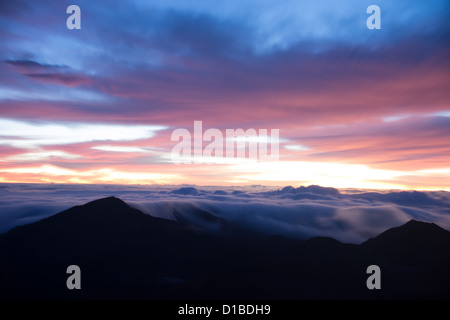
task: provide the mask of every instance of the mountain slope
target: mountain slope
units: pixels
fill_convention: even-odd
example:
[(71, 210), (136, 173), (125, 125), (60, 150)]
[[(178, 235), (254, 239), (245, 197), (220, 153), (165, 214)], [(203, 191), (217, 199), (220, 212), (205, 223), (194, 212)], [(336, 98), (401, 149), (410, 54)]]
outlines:
[(430, 260), (447, 260), (450, 253), (450, 232), (432, 223), (421, 222), (415, 220), (411, 220), (400, 227), (392, 228), (382, 233), (376, 237), (368, 240), (360, 246), (364, 249), (395, 260), (402, 260), (417, 263), (415, 264), (430, 262)]
[(391, 298), (402, 297), (402, 299), (450, 299), (450, 278), (449, 274), (450, 266), (450, 232), (433, 223), (429, 223), (412, 220), (401, 226), (390, 229), (360, 245), (364, 255), (368, 256), (374, 263), (382, 267), (384, 282), (385, 298)]
[[(269, 237), (253, 234), (230, 234), (203, 232), (198, 223), (193, 226), (187, 218), (181, 221), (173, 221), (152, 217), (132, 208), (120, 199), (109, 197), (71, 208), (46, 219), (14, 229), (0, 236), (0, 297), (4, 299), (18, 298), (65, 299), (81, 298), (92, 299), (104, 298), (175, 299), (294, 299), (450, 298), (450, 283), (448, 273), (450, 262), (448, 251), (450, 244), (449, 232), (433, 224), (411, 221), (400, 227), (391, 229), (360, 245), (343, 244), (331, 238), (317, 237), (304, 242), (277, 236)], [(383, 290), (371, 291), (365, 287), (367, 277), (366, 268), (372, 264), (380, 265), (383, 275)], [(66, 286), (66, 268), (73, 264), (80, 266), (82, 273), (82, 290), (68, 290)], [(212, 222), (207, 212), (194, 212), (193, 220)]]
[[(137, 285), (141, 281), (155, 281), (165, 273), (171, 274), (170, 266), (175, 266), (177, 258), (186, 248), (195, 246), (203, 238), (185, 229), (184, 225), (171, 221), (152, 217), (130, 207), (120, 199), (112, 197), (94, 201), (82, 206), (77, 206), (40, 221), (13, 229), (0, 237), (0, 253), (2, 257), (0, 267), (6, 276), (3, 289), (9, 284), (12, 296), (24, 286), (44, 288), (44, 294), (53, 297), (67, 294), (66, 289), (57, 285), (67, 276), (64, 272), (68, 265), (75, 264), (95, 275), (91, 278), (87, 277), (87, 285), (97, 288), (104, 286), (105, 290), (115, 281), (118, 288), (122, 288), (124, 283)], [(152, 264), (148, 274), (140, 267)], [(52, 273), (58, 276), (53, 278)]]

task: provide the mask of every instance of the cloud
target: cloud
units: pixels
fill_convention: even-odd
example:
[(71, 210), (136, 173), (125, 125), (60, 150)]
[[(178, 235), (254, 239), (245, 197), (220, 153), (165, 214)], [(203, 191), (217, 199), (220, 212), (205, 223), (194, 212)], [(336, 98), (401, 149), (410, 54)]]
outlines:
[(92, 149), (104, 151), (113, 152), (120, 152), (139, 153), (146, 153), (150, 151), (144, 148), (125, 146), (95, 146), (90, 148)]
[(361, 190), (353, 190), (350, 194), (336, 189), (314, 186), (295, 188), (291, 187), (275, 190), (260, 186), (234, 188), (228, 187), (158, 186), (80, 185), (34, 184), (0, 184), (0, 188), (3, 196), (0, 204), (1, 220), (1, 233), (12, 227), (44, 218), (75, 205), (80, 205), (99, 198), (110, 196), (117, 196), (133, 206), (152, 216), (179, 221), (186, 223), (192, 227), (210, 232), (243, 235), (253, 233), (258, 233), (304, 239), (316, 236), (328, 236), (344, 242), (359, 243), (377, 235), (387, 229), (398, 226), (411, 219), (433, 222), (450, 230), (450, 192), (402, 192), (368, 193)]
[(53, 70), (58, 69), (65, 68), (68, 66), (60, 65), (55, 65), (39, 63), (39, 62), (32, 60), (28, 60), (22, 59), (20, 60), (5, 60), (4, 62), (20, 69), (21, 70), (29, 71), (38, 70), (49, 70), (47, 69)]
[(82, 157), (78, 155), (72, 154), (62, 151), (43, 151), (41, 152), (36, 152), (24, 153), (8, 157), (3, 160), (0, 160), (1, 161), (40, 161), (49, 159), (54, 158), (73, 159), (77, 159), (82, 158)]
[(354, 236), (359, 235), (363, 240), (379, 234), (390, 228), (401, 225), (409, 221), (412, 217), (406, 213), (400, 208), (389, 204), (378, 204), (371, 206), (351, 206), (338, 209), (335, 216), (335, 222), (344, 229), (354, 230)]
[[(166, 183), (173, 181), (177, 181), (181, 180), (177, 174), (167, 173), (162, 173), (155, 170), (150, 170), (146, 172), (105, 168), (94, 169), (76, 170), (70, 169), (70, 166), (63, 167), (52, 165), (43, 165), (39, 166), (25, 166), (0, 169), (0, 173), (10, 181), (15, 181), (16, 174), (28, 176), (27, 182), (36, 183), (42, 182), (63, 183), (79, 183), (83, 184), (92, 183), (104, 183), (131, 184)], [(5, 182), (2, 178), (0, 181)]]
[(80, 85), (89, 81), (89, 79), (85, 77), (76, 75), (69, 74), (47, 73), (32, 73), (30, 74), (26, 74), (26, 76), (44, 82), (48, 83), (61, 84), (68, 86), (75, 86)]
[(5, 63), (11, 65), (25, 76), (38, 82), (51, 84), (62, 85), (70, 87), (77, 86), (83, 84), (88, 84), (92, 79), (88, 76), (74, 73), (68, 66), (64, 65), (43, 64), (33, 60), (6, 60)]
[(126, 141), (143, 139), (152, 137), (156, 131), (166, 129), (162, 126), (140, 125), (129, 126), (110, 124), (99, 124), (68, 122), (53, 123), (43, 122), (29, 122), (5, 119), (0, 119), (1, 136), (0, 140), (0, 144), (6, 144), (14, 147), (23, 148), (35, 148), (48, 145), (64, 145), (94, 141)]
[(171, 194), (186, 195), (199, 195), (200, 193), (196, 188), (192, 187), (185, 187), (171, 191), (170, 192)]

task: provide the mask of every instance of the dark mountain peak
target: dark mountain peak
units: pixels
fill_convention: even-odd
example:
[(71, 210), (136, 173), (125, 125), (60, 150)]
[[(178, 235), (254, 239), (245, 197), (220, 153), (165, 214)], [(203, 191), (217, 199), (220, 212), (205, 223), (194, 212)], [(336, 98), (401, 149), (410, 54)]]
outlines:
[(105, 240), (113, 238), (120, 234), (125, 237), (138, 233), (147, 232), (157, 233), (160, 228), (172, 228), (179, 223), (150, 216), (137, 209), (130, 207), (127, 203), (116, 197), (112, 196), (89, 202), (83, 205), (76, 206), (39, 221), (12, 229), (8, 232), (8, 236), (21, 236), (28, 238), (32, 235), (41, 236), (45, 234), (47, 238), (58, 238), (60, 239), (70, 237), (74, 238), (79, 237), (86, 239), (90, 238), (92, 242), (96, 241), (100, 234)]
[(107, 202), (118, 202), (125, 203), (124, 201), (119, 198), (118, 198), (114, 196), (110, 196), (108, 197), (102, 198), (95, 200), (94, 200), (88, 203), (92, 203)]
[(61, 219), (63, 218), (67, 220), (72, 219), (91, 221), (106, 219), (130, 219), (132, 214), (133, 216), (140, 215), (146, 215), (138, 210), (129, 206), (127, 203), (116, 197), (113, 196), (109, 197), (98, 199), (87, 203), (83, 205), (76, 206), (66, 210), (52, 217)]
[(317, 237), (313, 237), (305, 241), (305, 244), (309, 245), (318, 246), (334, 246), (342, 244), (341, 242), (333, 238), (320, 236), (315, 236)]
[(411, 219), (406, 223), (402, 226), (404, 229), (415, 230), (420, 230), (424, 231), (426, 230), (430, 231), (435, 230), (442, 230), (438, 232), (444, 231), (449, 232), (434, 223), (430, 223)]
[(369, 239), (361, 245), (364, 248), (375, 251), (394, 256), (405, 256), (413, 253), (417, 256), (418, 251), (423, 258), (430, 254), (438, 252), (445, 254), (446, 248), (450, 248), (450, 232), (433, 223), (424, 222), (415, 220), (411, 220), (401, 226), (389, 229), (374, 238)]
[(122, 200), (114, 196), (110, 196), (110, 197), (101, 198), (101, 199), (94, 200), (85, 204), (85, 206), (89, 206), (100, 205), (100, 206), (107, 205), (122, 205), (129, 206)]
[(128, 204), (122, 200), (116, 197), (112, 196), (104, 198), (103, 198), (92, 201), (85, 204), (81, 206), (77, 206), (77, 207), (81, 207), (93, 209), (95, 208), (102, 209), (113, 209), (113, 208), (117, 210), (119, 208), (129, 208)]
[(450, 232), (442, 228), (434, 223), (429, 223), (412, 219), (408, 221), (408, 222), (401, 226), (387, 230), (375, 238), (390, 236), (400, 236), (405, 237), (409, 236), (414, 237), (422, 237), (422, 240), (425, 240), (426, 237), (432, 236), (443, 235), (450, 236)]
[(420, 221), (413, 219), (410, 220), (404, 224), (404, 226), (409, 225), (417, 225), (426, 224), (426, 222)]

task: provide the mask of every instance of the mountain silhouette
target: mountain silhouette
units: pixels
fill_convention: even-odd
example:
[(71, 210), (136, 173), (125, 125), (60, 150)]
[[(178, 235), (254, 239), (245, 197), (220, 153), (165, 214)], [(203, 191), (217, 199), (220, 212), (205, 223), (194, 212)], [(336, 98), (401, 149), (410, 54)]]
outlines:
[(447, 251), (450, 253), (450, 232), (433, 223), (422, 222), (414, 220), (410, 220), (405, 224), (399, 227), (389, 229), (376, 237), (368, 240), (362, 244), (362, 247), (393, 258), (398, 257), (414, 256), (420, 254), (418, 258), (424, 258), (429, 259), (435, 257), (439, 257)]
[[(118, 198), (108, 197), (77, 206), (40, 221), (15, 228), (0, 236), (0, 298), (5, 299), (236, 299), (433, 299), (450, 298), (449, 266), (450, 232), (436, 225), (412, 220), (402, 226), (390, 229), (360, 245), (345, 244), (331, 238), (317, 237), (304, 241), (277, 236), (264, 236), (260, 234), (240, 232), (216, 233), (201, 228), (202, 223), (212, 223), (221, 228), (229, 228), (224, 222), (205, 211), (193, 212), (193, 216), (175, 221), (152, 217), (130, 206)], [(367, 267), (373, 264), (379, 265), (382, 271), (382, 290), (368, 290), (366, 286)], [(82, 290), (69, 290), (66, 286), (68, 265), (77, 265), (81, 268)]]
[(433, 223), (410, 220), (404, 225), (387, 230), (376, 237), (368, 240), (360, 246), (366, 254), (370, 255), (374, 261), (385, 266), (389, 289), (389, 297), (393, 297), (403, 292), (403, 298), (420, 298), (414, 292), (430, 290), (430, 296), (422, 298), (449, 298), (450, 280), (448, 273), (450, 269), (450, 232)]

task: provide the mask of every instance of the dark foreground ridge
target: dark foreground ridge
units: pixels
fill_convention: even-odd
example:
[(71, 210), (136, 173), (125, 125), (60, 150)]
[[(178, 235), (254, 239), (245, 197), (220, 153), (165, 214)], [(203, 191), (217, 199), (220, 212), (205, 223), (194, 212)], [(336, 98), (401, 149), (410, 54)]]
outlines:
[[(71, 208), (46, 219), (13, 229), (0, 236), (0, 298), (5, 299), (27, 298), (33, 299), (280, 299), (450, 299), (450, 232), (434, 224), (412, 220), (402, 226), (390, 229), (360, 245), (344, 244), (331, 238), (317, 237), (303, 242), (278, 236), (242, 235), (227, 236), (207, 233), (184, 222), (177, 222), (149, 216), (113, 196)], [(68, 275), (65, 271), (69, 265), (78, 265), (81, 269), (81, 290), (70, 290), (65, 286)], [(369, 275), (365, 272), (369, 265), (378, 265), (381, 269), (381, 290), (369, 290), (365, 284)]]

